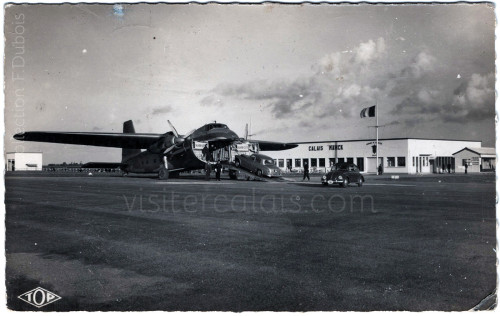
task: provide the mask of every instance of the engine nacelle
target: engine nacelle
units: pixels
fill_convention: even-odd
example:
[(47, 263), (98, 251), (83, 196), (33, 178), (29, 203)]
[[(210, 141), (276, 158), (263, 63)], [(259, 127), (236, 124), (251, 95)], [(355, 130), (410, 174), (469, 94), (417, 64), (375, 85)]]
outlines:
[(170, 134), (165, 134), (155, 143), (150, 146), (147, 150), (152, 153), (156, 153), (157, 154), (162, 153), (167, 149), (176, 144), (177, 139), (174, 135)]

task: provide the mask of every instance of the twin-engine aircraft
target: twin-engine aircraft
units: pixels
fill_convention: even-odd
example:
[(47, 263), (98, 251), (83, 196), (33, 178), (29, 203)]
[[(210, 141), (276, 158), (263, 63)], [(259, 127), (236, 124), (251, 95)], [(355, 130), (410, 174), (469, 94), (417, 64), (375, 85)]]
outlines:
[(207, 124), (184, 135), (180, 135), (171, 123), (167, 121), (172, 130), (164, 134), (135, 133), (133, 122), (130, 120), (123, 123), (123, 133), (56, 132), (31, 131), (20, 133), (14, 135), (15, 140), (110, 147), (122, 148), (122, 163), (95, 162), (87, 163), (83, 167), (96, 168), (119, 168), (126, 173), (157, 173), (160, 179), (167, 179), (171, 176), (175, 176), (182, 171), (204, 169), (207, 162), (220, 160), (229, 162), (233, 161), (235, 155), (248, 152), (285, 150), (297, 147), (296, 144), (251, 140), (247, 140), (248, 136), (241, 138), (224, 124), (216, 123)]

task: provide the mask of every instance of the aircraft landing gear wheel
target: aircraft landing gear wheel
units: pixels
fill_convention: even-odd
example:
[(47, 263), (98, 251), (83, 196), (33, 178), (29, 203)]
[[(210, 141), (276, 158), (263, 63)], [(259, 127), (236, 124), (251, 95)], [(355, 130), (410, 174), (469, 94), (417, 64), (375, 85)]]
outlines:
[(168, 180), (169, 176), (169, 172), (165, 167), (161, 167), (158, 174), (158, 178), (161, 180)]
[(341, 184), (342, 187), (345, 188), (349, 185), (349, 181), (346, 177)]
[(235, 162), (235, 166), (239, 168), (240, 167), (240, 163), (239, 159), (236, 159)]
[(360, 177), (357, 184), (359, 188), (360, 187), (363, 185), (363, 179), (361, 178)]
[(256, 175), (260, 177), (262, 176), (262, 171), (261, 170), (257, 170), (257, 171)]

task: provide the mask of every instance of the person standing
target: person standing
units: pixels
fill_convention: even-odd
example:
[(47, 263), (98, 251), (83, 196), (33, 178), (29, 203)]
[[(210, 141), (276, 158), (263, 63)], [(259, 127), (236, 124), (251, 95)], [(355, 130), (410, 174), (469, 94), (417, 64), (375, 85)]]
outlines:
[(208, 162), (206, 162), (205, 167), (205, 180), (210, 181), (210, 175), (211, 171), (212, 167), (211, 169), (211, 164)]
[(210, 160), (210, 152), (207, 144), (203, 147), (202, 154), (206, 162), (209, 162)]
[(467, 174), (468, 168), (468, 164), (466, 161), (465, 166), (465, 174)]
[(303, 182), (306, 178), (306, 176), (309, 182), (310, 180), (309, 171), (309, 167), (307, 162), (304, 162), (304, 167)]
[(383, 173), (383, 168), (381, 163), (378, 168), (378, 175), (382, 175)]
[(216, 177), (216, 181), (221, 181), (220, 175), (221, 177), (222, 166), (220, 162), (220, 159), (219, 159), (216, 164), (215, 167)]

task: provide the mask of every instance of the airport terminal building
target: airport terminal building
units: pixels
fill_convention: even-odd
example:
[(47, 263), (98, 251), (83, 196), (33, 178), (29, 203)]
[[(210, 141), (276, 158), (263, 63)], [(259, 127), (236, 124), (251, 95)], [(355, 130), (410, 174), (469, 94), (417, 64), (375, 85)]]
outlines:
[[(386, 138), (379, 141), (377, 146), (375, 139), (356, 140), (305, 142), (297, 143), (298, 147), (289, 150), (277, 151), (267, 151), (262, 153), (275, 159), (278, 166), (284, 170), (289, 170), (301, 172), (306, 161), (308, 162), (311, 172), (324, 172), (335, 163), (342, 162), (351, 162), (357, 165), (362, 173), (376, 173), (378, 165), (382, 165), (383, 173), (397, 173), (418, 174), (448, 172), (455, 172), (456, 164), (453, 154), (467, 147), (472, 148), (481, 148), (481, 141), (437, 139), (411, 138)], [(379, 162), (376, 161), (377, 149)]]
[(8, 152), (6, 155), (6, 171), (41, 171), (42, 169), (43, 158), (43, 154), (39, 152), (18, 152), (20, 153), (12, 152)]

